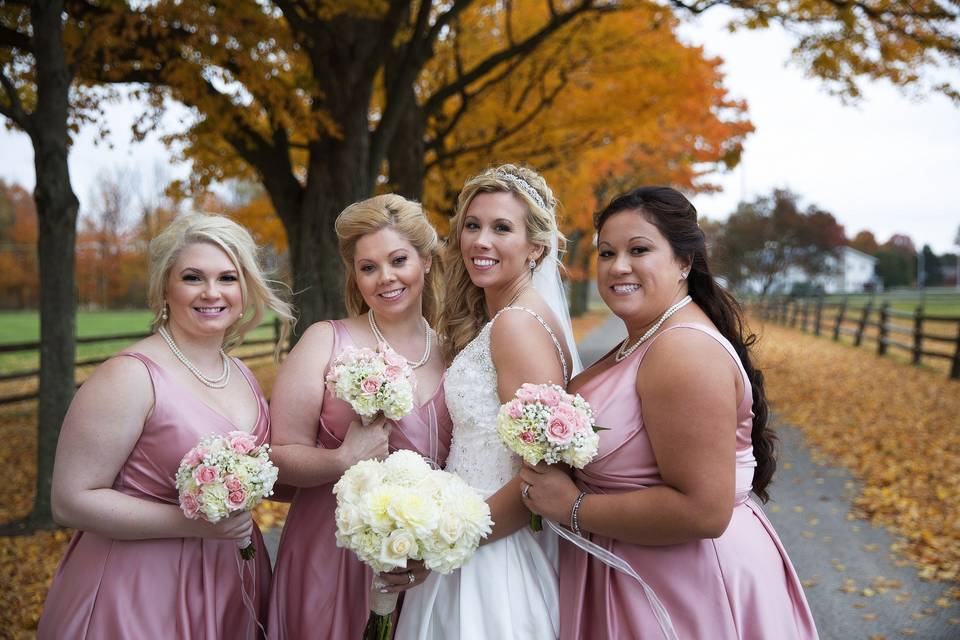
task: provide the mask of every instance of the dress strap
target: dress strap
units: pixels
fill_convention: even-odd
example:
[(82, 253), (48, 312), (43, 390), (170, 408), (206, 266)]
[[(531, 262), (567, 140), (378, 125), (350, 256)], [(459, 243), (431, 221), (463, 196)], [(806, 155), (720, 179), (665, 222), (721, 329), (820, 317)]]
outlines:
[(501, 314), (508, 310), (521, 310), (526, 312), (535, 318), (549, 334), (556, 348), (562, 368), (565, 387), (569, 382), (568, 366), (560, 343), (554, 332), (542, 316), (535, 311), (527, 307), (521, 306), (507, 306), (500, 310), (491, 321), (491, 326)]

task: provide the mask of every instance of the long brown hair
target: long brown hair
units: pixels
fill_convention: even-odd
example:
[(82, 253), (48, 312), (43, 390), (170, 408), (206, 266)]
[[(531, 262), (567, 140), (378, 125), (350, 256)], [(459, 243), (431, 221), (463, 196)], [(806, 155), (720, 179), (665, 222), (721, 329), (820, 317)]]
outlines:
[(595, 216), (594, 224), (598, 234), (603, 225), (611, 216), (622, 211), (637, 211), (659, 230), (669, 243), (675, 256), (681, 260), (690, 260), (691, 268), (687, 280), (689, 293), (695, 303), (703, 310), (723, 336), (732, 344), (750, 380), (753, 399), (752, 443), (757, 465), (754, 471), (752, 490), (764, 503), (770, 498), (766, 490), (776, 469), (775, 449), (776, 437), (768, 425), (768, 407), (765, 395), (763, 373), (751, 362), (750, 351), (757, 338), (746, 325), (741, 307), (735, 298), (717, 284), (707, 262), (706, 239), (697, 222), (697, 210), (681, 193), (670, 187), (639, 187), (616, 197)]

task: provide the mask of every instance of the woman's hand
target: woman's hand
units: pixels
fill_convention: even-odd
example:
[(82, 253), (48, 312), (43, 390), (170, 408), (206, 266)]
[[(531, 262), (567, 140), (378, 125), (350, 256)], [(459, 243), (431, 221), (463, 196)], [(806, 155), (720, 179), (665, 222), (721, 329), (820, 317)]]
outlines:
[(397, 593), (405, 591), (418, 585), (423, 583), (430, 571), (431, 570), (427, 569), (422, 561), (412, 560), (407, 562), (407, 568), (398, 568), (392, 571), (379, 574), (379, 578), (388, 585), (380, 589), (382, 593)]
[(392, 426), (382, 415), (365, 427), (359, 420), (351, 422), (343, 441), (338, 450), (341, 456), (341, 461), (344, 471), (361, 460), (374, 459), (382, 460), (389, 455), (389, 437)]
[(564, 525), (569, 523), (572, 506), (580, 492), (570, 476), (569, 471), (565, 466), (551, 465), (542, 462), (534, 466), (525, 463), (519, 474), (523, 482), (521, 498), (526, 507), (532, 512)]
[(254, 524), (250, 511), (239, 511), (215, 523), (211, 523), (201, 520), (195, 521), (201, 526), (197, 536), (206, 538), (235, 540), (240, 541), (252, 537)]

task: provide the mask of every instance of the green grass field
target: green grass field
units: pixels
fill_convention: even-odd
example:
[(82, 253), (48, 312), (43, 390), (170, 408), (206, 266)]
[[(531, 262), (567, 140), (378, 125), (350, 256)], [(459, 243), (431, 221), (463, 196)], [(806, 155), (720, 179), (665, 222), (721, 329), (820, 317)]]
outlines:
[[(130, 310), (126, 311), (80, 311), (77, 315), (77, 335), (83, 337), (148, 332), (152, 314), (149, 310)], [(35, 311), (15, 311), (11, 312), (0, 312), (0, 344), (35, 342), (39, 340), (39, 314)], [(37, 350), (0, 354), (0, 374), (37, 368), (40, 364)], [(90, 344), (77, 344), (77, 360), (107, 357), (131, 344), (131, 339)], [(273, 336), (272, 314), (264, 325), (247, 335), (247, 339), (266, 338)]]

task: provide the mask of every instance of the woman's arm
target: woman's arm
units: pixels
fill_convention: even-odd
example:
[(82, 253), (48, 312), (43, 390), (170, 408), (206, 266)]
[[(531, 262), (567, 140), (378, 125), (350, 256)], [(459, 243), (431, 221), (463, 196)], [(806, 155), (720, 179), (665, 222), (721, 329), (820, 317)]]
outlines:
[[(581, 503), (578, 516), (580, 529), (631, 543), (650, 545), (667, 545), (720, 536), (728, 525), (734, 505), (735, 481), (735, 458), (739, 371), (727, 351), (711, 337), (699, 332), (679, 330), (662, 336), (646, 355), (638, 373), (637, 391), (642, 399), (643, 419), (664, 484), (627, 493), (611, 494), (588, 494)], [(545, 516), (569, 525), (571, 507), (580, 491), (565, 475), (543, 464), (533, 468), (526, 467), (521, 474), (532, 484), (530, 506)]]
[(325, 449), (316, 445), (325, 386), (323, 373), (330, 359), (333, 346), (333, 328), (330, 323), (322, 322), (313, 325), (307, 330), (281, 366), (271, 395), (272, 459), (279, 469), (279, 482), (300, 487), (314, 487), (337, 480), (345, 470), (360, 460), (387, 456), (390, 427), (379, 420), (365, 427), (356, 421), (351, 424), (342, 444), (336, 449)]
[(199, 520), (188, 520), (176, 505), (157, 503), (124, 494), (112, 488), (117, 475), (136, 444), (154, 402), (152, 384), (146, 368), (133, 358), (119, 357), (107, 361), (97, 369), (78, 391), (69, 409), (60, 433), (53, 475), (52, 508), (55, 520), (61, 525), (100, 534), (115, 539), (142, 539), (197, 536), (240, 539), (252, 533), (252, 523), (249, 513), (241, 513), (213, 525)]
[[(535, 318), (523, 311), (508, 311), (500, 316), (491, 328), (491, 354), (497, 371), (499, 396), (502, 404), (512, 399), (517, 389), (524, 383), (538, 384), (551, 383), (563, 386), (563, 371), (556, 348), (550, 336)], [(529, 523), (530, 513), (520, 498), (522, 480), (518, 474), (488, 499), (494, 524), (493, 532), (483, 542), (488, 543), (511, 534)]]

